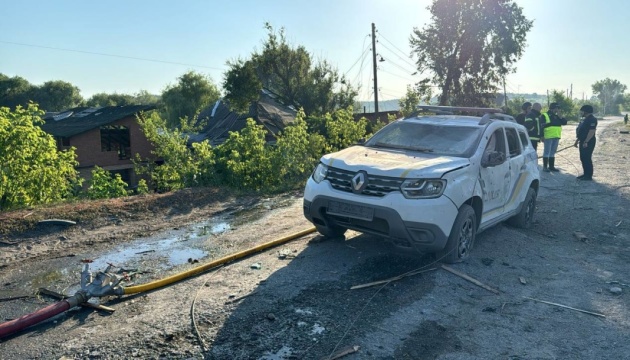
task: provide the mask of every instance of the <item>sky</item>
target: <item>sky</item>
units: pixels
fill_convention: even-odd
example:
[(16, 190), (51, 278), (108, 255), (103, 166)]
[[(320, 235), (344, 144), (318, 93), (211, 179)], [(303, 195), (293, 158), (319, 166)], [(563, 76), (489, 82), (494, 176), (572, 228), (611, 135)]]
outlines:
[[(421, 80), (424, 74), (416, 74), (409, 39), (415, 28), (421, 29), (430, 22), (429, 0), (234, 0), (230, 1), (198, 0), (167, 1), (163, 0), (106, 1), (46, 0), (0, 0), (0, 73), (10, 76), (21, 76), (36, 86), (51, 80), (63, 80), (78, 86), (85, 99), (98, 92), (134, 94), (143, 89), (158, 95), (168, 86), (176, 83), (178, 77), (191, 70), (208, 75), (220, 89), (229, 60), (248, 59), (253, 52), (260, 50), (267, 35), (264, 25), (268, 21), (275, 29), (284, 28), (288, 41), (295, 46), (302, 45), (318, 60), (326, 60), (346, 76), (355, 87), (360, 86), (359, 100), (373, 100), (373, 84), (371, 48), (371, 23), (376, 25), (376, 51), (379, 58), (377, 75), (380, 100), (398, 99), (405, 94), (407, 86)], [(630, 48), (626, 35), (630, 30), (630, 0), (515, 0), (528, 19), (534, 20), (534, 25), (527, 37), (527, 46), (522, 57), (516, 64), (516, 72), (507, 76), (506, 89), (509, 93), (545, 93), (554, 89), (566, 91), (572, 87), (574, 98), (591, 98), (591, 84), (608, 77), (630, 86)]]

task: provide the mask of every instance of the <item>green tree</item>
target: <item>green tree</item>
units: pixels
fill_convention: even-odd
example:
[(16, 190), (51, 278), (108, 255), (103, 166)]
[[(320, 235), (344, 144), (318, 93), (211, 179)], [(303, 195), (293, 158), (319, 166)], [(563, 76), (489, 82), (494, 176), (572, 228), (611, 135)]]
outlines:
[(326, 114), (324, 117), (326, 133), (325, 135), (327, 142), (325, 152), (334, 152), (357, 143), (361, 139), (366, 137), (367, 120), (364, 117), (356, 121), (354, 119), (351, 106), (345, 109), (340, 109), (331, 114)]
[(401, 98), (399, 100), (399, 104), (400, 110), (403, 116), (407, 116), (417, 111), (417, 107), (419, 104), (422, 96), (409, 85), (408, 84), (406, 94)]
[(262, 84), (257, 76), (255, 66), (252, 61), (246, 61), (239, 59), (233, 62), (228, 62), (229, 69), (226, 73), (223, 85), (225, 92), (225, 98), (229, 103), (232, 109), (240, 113), (247, 113), (251, 103), (259, 99), (262, 88)]
[(34, 89), (34, 94), (31, 100), (39, 105), (40, 108), (49, 111), (60, 111), (80, 105), (83, 101), (79, 88), (68, 82), (57, 80), (55, 81), (49, 81)]
[[(262, 52), (254, 52), (249, 60), (237, 62), (229, 64), (231, 68), (227, 73), (224, 89), (230, 94), (231, 102), (238, 104), (246, 104), (257, 97), (252, 93), (261, 86), (278, 96), (283, 103), (293, 106), (297, 109), (302, 108), (307, 115), (322, 114), (352, 105), (357, 94), (342, 75), (326, 61), (314, 62), (309, 52), (302, 46), (292, 46), (287, 42), (283, 28), (277, 33), (270, 24), (266, 23), (265, 27), (268, 32), (268, 37), (263, 43)], [(256, 78), (251, 76), (251, 69), (255, 69)]]
[(623, 104), (624, 100), (623, 94), (628, 87), (617, 80), (606, 78), (606, 79), (598, 81), (591, 86), (594, 94), (600, 100), (602, 107), (603, 115), (609, 114), (618, 115), (620, 114), (620, 105)]
[(257, 125), (255, 121), (251, 118), (247, 120), (247, 125), (239, 132), (230, 132), (227, 140), (216, 148), (217, 154), (217, 165), (223, 176), (223, 180), (226, 185), (240, 189), (260, 190), (272, 188), (278, 185), (274, 180), (277, 179), (272, 172), (272, 152), (269, 148), (265, 140), (266, 131), (262, 125)]
[(137, 173), (150, 173), (153, 187), (162, 192), (197, 186), (207, 186), (215, 182), (214, 168), (215, 160), (210, 144), (206, 141), (192, 144), (189, 148), (188, 143), (189, 137), (180, 129), (170, 129), (164, 120), (156, 112), (152, 112), (148, 117), (139, 116), (138, 120), (147, 138), (154, 146), (153, 154), (158, 159), (162, 159), (165, 164), (158, 166), (148, 166), (154, 161), (143, 161), (147, 159), (135, 159)]
[(135, 103), (139, 105), (154, 105), (158, 104), (161, 100), (160, 96), (158, 95), (152, 94), (150, 93), (146, 90), (140, 90), (138, 93), (134, 94), (135, 99)]
[(4, 106), (14, 110), (19, 105), (23, 107), (27, 107), (30, 99), (33, 95), (34, 87), (25, 79), (19, 76), (9, 77), (1, 73), (0, 74), (0, 107)]
[(209, 76), (205, 76), (199, 73), (189, 71), (178, 78), (178, 82), (174, 86), (169, 86), (162, 92), (162, 103), (169, 127), (181, 127), (181, 118), (192, 119), (203, 109), (209, 106), (220, 98), (220, 92)]
[(105, 93), (96, 93), (91, 98), (87, 100), (86, 105), (90, 107), (118, 106), (134, 105), (137, 104), (136, 98), (132, 95), (115, 93), (111, 94)]
[(27, 206), (54, 202), (70, 196), (73, 189), (81, 184), (81, 180), (74, 166), (78, 165), (74, 148), (58, 152), (54, 138), (42, 130), (39, 126), (44, 123), (40, 116), (44, 113), (38, 109), (36, 105), (31, 104), (27, 109), (18, 107), (13, 111), (6, 107), (0, 108), (0, 210), (21, 206)]
[(551, 102), (555, 102), (559, 104), (560, 108), (560, 114), (565, 118), (570, 121), (579, 121), (579, 107), (577, 107), (573, 100), (566, 96), (564, 91), (557, 90), (553, 90), (551, 94)]
[[(520, 96), (517, 96), (510, 99), (508, 99), (508, 104), (507, 109), (503, 110), (508, 114), (514, 116), (519, 115), (522, 111), (522, 107), (523, 103), (527, 101), (524, 97)], [(533, 100), (529, 102), (533, 103)]]
[(123, 181), (120, 174), (117, 173), (113, 175), (109, 172), (97, 166), (96, 165), (92, 171), (91, 170), (92, 177), (88, 182), (87, 196), (91, 199), (104, 199), (122, 197), (128, 195), (126, 188), (129, 185)]
[(422, 29), (414, 28), (410, 41), (413, 53), (418, 57), (417, 64), (420, 74), (428, 70), (431, 74), (431, 81), (443, 89), (439, 97), (439, 105), (454, 105), (467, 106), (490, 105), (499, 83), (510, 73), (514, 71), (514, 64), (522, 56), (526, 43), (526, 36), (534, 23), (523, 15), (522, 9), (513, 0), (434, 0), (429, 9), (432, 15), (431, 23)]

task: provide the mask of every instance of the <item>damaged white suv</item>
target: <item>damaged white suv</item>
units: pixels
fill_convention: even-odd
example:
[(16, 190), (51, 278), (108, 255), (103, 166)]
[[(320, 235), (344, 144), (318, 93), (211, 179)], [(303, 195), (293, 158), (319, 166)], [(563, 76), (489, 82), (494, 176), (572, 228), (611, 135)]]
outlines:
[[(423, 107), (422, 110), (451, 115), (430, 115), (414, 116), (390, 123), (361, 145), (354, 146), (323, 156), (306, 185), (304, 195), (304, 214), (323, 236), (340, 237), (349, 229), (381, 236), (401, 247), (426, 252), (437, 253), (438, 260), (450, 263), (461, 261), (468, 256), (478, 232), (505, 220), (518, 227), (529, 227), (533, 216), (540, 179), (536, 152), (531, 144), (525, 128), (496, 109), (440, 107)], [(460, 111), (484, 116), (452, 115)]]

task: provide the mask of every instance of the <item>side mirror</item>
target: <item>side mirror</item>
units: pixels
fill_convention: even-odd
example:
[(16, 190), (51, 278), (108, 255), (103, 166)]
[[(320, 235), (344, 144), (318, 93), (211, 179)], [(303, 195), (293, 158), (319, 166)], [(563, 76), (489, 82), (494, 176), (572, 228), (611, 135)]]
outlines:
[(358, 140), (357, 143), (358, 145), (362, 145), (365, 144), (366, 140), (365, 138), (362, 138)]
[(505, 162), (507, 156), (503, 153), (498, 151), (491, 151), (484, 154), (481, 164), (481, 166), (485, 168), (489, 167), (493, 167), (501, 164)]

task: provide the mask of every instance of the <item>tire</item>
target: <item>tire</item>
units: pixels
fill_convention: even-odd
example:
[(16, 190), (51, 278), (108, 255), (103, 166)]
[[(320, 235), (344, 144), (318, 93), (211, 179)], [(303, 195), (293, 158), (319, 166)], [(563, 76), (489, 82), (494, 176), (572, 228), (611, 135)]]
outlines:
[(322, 235), (327, 238), (343, 238), (345, 233), (347, 229), (340, 226), (334, 225), (330, 225), (326, 226), (322, 225), (315, 225), (316, 228), (318, 232)]
[(526, 229), (531, 227), (532, 222), (536, 204), (536, 192), (533, 188), (529, 188), (525, 199), (522, 205), (521, 209), (519, 213), (508, 220), (508, 224), (515, 227), (522, 228)]
[(476, 213), (471, 206), (464, 204), (461, 207), (455, 220), (447, 241), (445, 248), (436, 254), (439, 261), (450, 264), (461, 262), (467, 258), (472, 250), (476, 235), (477, 227)]

